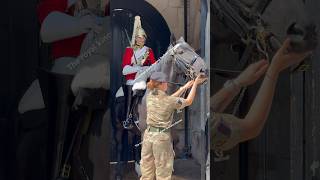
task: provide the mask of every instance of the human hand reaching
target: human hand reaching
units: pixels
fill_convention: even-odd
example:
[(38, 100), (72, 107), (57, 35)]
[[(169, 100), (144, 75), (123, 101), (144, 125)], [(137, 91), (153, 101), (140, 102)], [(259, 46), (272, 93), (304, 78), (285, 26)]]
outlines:
[(194, 82), (194, 80), (191, 80), (187, 82), (182, 88), (187, 89), (191, 88), (193, 86)]
[(269, 65), (268, 61), (264, 60), (260, 60), (260, 61), (250, 64), (235, 80), (234, 78), (234, 83), (235, 83), (241, 87), (248, 86), (256, 82), (267, 70)]
[(207, 78), (204, 73), (202, 73), (198, 74), (198, 76), (196, 78), (194, 83), (198, 85), (204, 83), (207, 79)]
[(290, 47), (290, 40), (288, 37), (284, 42), (282, 46), (280, 48), (276, 53), (272, 59), (271, 65), (270, 65), (272, 69), (273, 70), (277, 73), (279, 73), (289, 67), (293, 65), (295, 65), (301, 63), (306, 57), (310, 55), (312, 51), (302, 52), (297, 52), (289, 51)]

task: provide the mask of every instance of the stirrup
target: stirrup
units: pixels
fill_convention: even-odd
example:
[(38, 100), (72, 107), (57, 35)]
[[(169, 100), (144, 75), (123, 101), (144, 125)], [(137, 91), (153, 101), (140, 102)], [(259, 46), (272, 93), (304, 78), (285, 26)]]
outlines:
[(60, 174), (61, 178), (66, 179), (68, 179), (70, 177), (71, 167), (69, 164), (65, 164), (64, 163), (63, 168), (61, 172), (61, 176)]

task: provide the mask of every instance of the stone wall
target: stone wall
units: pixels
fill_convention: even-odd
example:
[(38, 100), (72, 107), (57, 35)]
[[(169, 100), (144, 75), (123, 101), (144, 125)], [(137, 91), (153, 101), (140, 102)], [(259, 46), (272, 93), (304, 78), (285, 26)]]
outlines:
[[(182, 0), (145, 0), (157, 9), (165, 19), (170, 29), (170, 31), (174, 33), (177, 38), (184, 36), (184, 1)], [(200, 40), (200, 0), (193, 0), (191, 1), (189, 0), (188, 5), (188, 38), (188, 42), (193, 48), (197, 49), (199, 48)]]

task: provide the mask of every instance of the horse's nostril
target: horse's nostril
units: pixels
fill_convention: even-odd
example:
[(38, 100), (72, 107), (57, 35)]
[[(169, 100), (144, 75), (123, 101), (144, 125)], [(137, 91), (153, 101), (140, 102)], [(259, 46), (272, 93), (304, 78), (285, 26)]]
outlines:
[(209, 74), (209, 70), (207, 68), (205, 71), (205, 74), (208, 78)]
[(209, 71), (206, 67), (205, 69), (201, 69), (200, 72), (203, 73), (208, 76), (209, 72)]

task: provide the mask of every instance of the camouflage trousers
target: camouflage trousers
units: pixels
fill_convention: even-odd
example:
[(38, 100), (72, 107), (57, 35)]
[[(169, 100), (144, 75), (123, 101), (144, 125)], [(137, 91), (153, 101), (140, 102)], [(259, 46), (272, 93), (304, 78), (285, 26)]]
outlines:
[(174, 154), (170, 132), (149, 132), (148, 127), (144, 134), (141, 155), (141, 160), (140, 165), (142, 175), (140, 180), (171, 180), (173, 170)]

